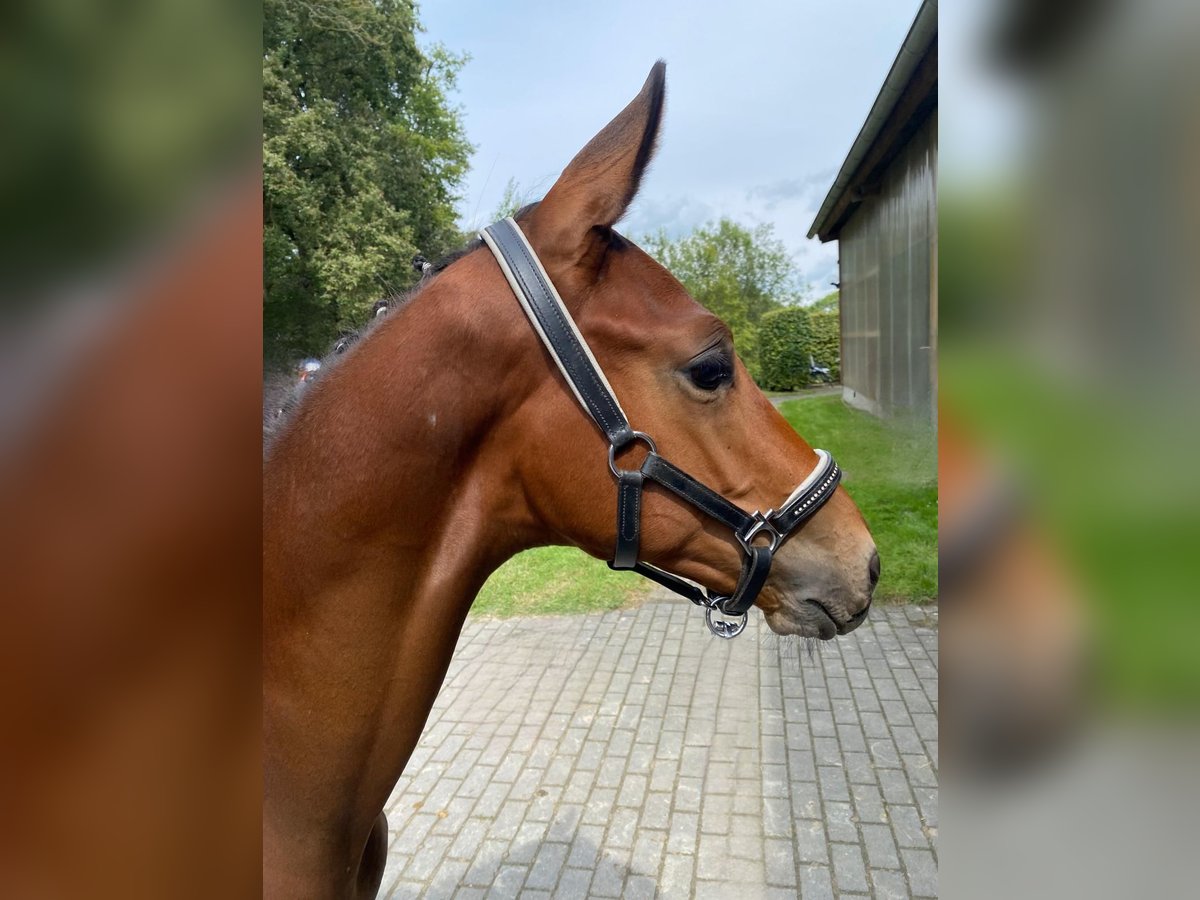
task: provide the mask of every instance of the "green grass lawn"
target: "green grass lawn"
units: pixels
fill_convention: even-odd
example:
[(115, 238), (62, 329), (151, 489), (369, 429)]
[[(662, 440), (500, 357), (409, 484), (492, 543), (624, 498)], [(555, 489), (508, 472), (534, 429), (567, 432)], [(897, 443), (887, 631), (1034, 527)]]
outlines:
[(570, 547), (543, 547), (523, 552), (507, 562), (489, 578), (471, 609), (471, 614), (502, 617), (607, 611), (632, 604), (649, 592), (653, 584), (634, 573), (613, 571), (603, 562)]
[[(875, 537), (883, 564), (877, 599), (926, 602), (937, 595), (937, 512), (936, 441), (928, 429), (916, 432), (890, 427), (871, 416), (843, 405), (840, 397), (828, 395), (789, 401), (780, 408), (786, 419), (812, 444), (829, 450), (844, 470), (843, 484), (857, 502)], [(491, 576), (472, 607), (472, 614), (498, 617), (604, 611), (634, 604), (654, 586), (634, 573), (611, 571), (605, 564), (573, 548), (549, 547), (526, 551), (513, 558)]]
[(876, 594), (877, 600), (923, 602), (937, 598), (937, 486), (936, 435), (929, 427), (909, 428), (888, 423), (845, 405), (838, 395), (792, 400), (781, 405), (781, 413), (811, 445), (829, 450), (844, 471), (842, 483), (860, 509), (871, 530), (882, 560), (882, 576)]

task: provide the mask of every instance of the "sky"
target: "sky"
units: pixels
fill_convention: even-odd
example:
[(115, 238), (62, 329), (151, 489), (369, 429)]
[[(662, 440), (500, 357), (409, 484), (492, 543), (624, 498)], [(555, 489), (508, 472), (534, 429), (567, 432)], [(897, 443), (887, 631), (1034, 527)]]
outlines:
[(725, 215), (749, 227), (769, 222), (795, 259), (801, 284), (812, 300), (828, 292), (837, 277), (836, 243), (822, 245), (805, 234), (871, 106), (920, 5), (918, 0), (729, 0), (572, 2), (568, 0), (426, 0), (419, 9), (426, 40), (471, 57), (461, 72), (455, 101), (462, 107), (468, 138), (475, 148), (459, 208), (463, 226), (481, 227), (498, 205), (508, 180), (514, 177), (530, 200), (540, 198), (576, 152), (636, 95), (656, 58), (667, 61), (667, 99), (658, 152), (635, 203), (617, 229), (632, 238), (662, 228), (675, 237)]

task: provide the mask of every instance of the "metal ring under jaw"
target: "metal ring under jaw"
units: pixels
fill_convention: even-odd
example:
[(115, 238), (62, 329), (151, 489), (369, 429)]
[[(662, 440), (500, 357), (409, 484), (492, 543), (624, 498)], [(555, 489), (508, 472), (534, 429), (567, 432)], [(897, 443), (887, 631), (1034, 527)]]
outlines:
[(657, 448), (655, 442), (648, 434), (638, 431), (631, 431), (631, 438), (619, 447), (614, 444), (610, 444), (608, 450), (608, 463), (610, 470), (615, 478), (620, 478), (620, 471), (616, 465), (615, 456), (618, 449), (623, 449), (638, 441), (645, 443), (650, 453), (657, 454)]
[(748, 619), (748, 613), (743, 613), (732, 619), (726, 619), (714, 620), (713, 616), (714, 612), (721, 613), (718, 609), (710, 606), (705, 608), (705, 619), (707, 626), (712, 633), (719, 638), (726, 639), (733, 639), (740, 635), (746, 627)]

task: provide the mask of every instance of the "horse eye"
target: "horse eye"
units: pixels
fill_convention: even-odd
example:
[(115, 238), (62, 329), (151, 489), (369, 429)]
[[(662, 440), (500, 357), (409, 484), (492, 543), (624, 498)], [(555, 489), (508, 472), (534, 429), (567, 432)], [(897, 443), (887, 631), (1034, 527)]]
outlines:
[(732, 380), (732, 368), (728, 361), (721, 357), (708, 357), (692, 364), (688, 370), (688, 376), (692, 383), (698, 388), (705, 391), (714, 391)]

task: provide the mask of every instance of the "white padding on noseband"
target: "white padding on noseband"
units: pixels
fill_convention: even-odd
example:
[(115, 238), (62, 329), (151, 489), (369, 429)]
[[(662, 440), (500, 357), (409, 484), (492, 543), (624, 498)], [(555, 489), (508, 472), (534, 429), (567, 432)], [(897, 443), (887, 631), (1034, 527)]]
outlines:
[(814, 484), (826, 467), (831, 456), (827, 451), (820, 449), (813, 449), (818, 456), (818, 463), (812, 471), (793, 491), (779, 508), (781, 510), (786, 509), (790, 504), (808, 491)]

